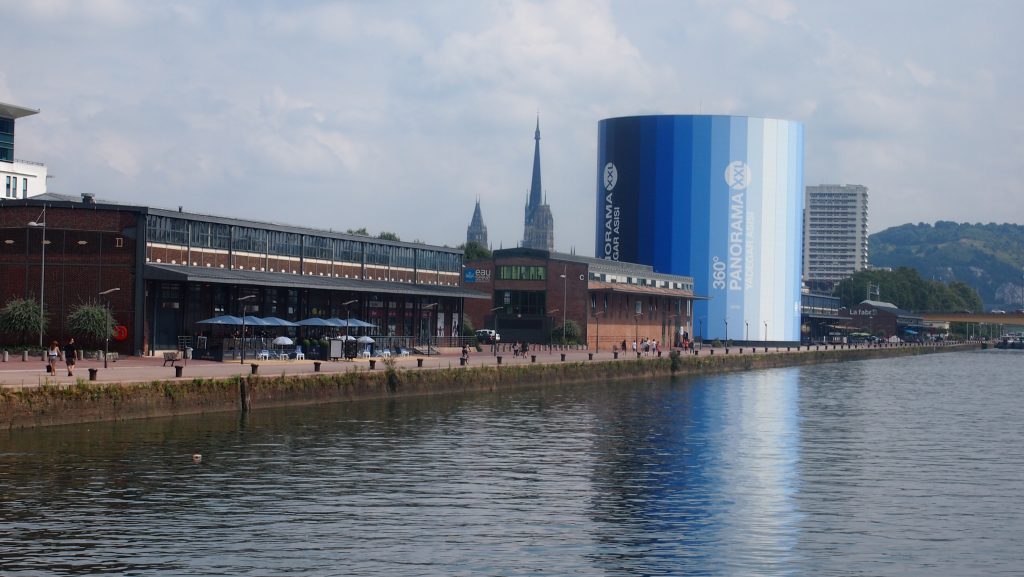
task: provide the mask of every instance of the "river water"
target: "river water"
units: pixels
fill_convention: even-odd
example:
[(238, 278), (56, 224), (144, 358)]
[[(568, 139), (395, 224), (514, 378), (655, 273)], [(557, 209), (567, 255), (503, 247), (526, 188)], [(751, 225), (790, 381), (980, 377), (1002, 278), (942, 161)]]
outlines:
[(257, 411), (245, 419), (227, 414), (0, 432), (0, 575), (807, 575), (1024, 575), (1024, 354), (1013, 351), (976, 351), (666, 380), (538, 387), (501, 392)]

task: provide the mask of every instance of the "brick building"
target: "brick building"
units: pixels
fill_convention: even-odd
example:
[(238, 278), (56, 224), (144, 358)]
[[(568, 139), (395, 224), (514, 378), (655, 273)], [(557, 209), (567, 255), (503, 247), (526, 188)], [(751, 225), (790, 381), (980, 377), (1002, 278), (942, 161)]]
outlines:
[[(44, 309), (49, 320), (40, 338), (66, 340), (65, 320), (74, 306), (84, 303), (109, 304), (120, 330), (110, 349), (129, 355), (176, 349), (185, 341), (198, 344), (200, 336), (212, 336), (209, 327), (196, 322), (217, 315), (277, 316), (293, 322), (310, 317), (357, 317), (375, 325), (369, 335), (406, 345), (424, 341), (443, 344), (459, 333), (464, 298), (480, 298), (479, 293), (461, 288), (462, 252), (457, 249), (153, 208), (96, 202), (89, 194), (77, 198), (49, 193), (40, 196), (0, 202), (0, 306), (12, 298), (38, 299), (42, 288)], [(208, 339), (208, 357), (221, 358), (225, 353), (213, 339)]]
[(496, 250), (490, 259), (466, 261), (462, 286), (487, 296), (488, 300), (466, 300), (466, 313), (475, 328), (495, 329), (501, 334), (503, 342), (523, 341), (533, 343), (548, 343), (558, 339), (558, 329), (566, 321), (575, 321), (582, 333), (581, 337), (591, 350), (607, 350), (623, 341), (654, 339), (664, 344), (674, 344), (677, 337), (694, 335), (692, 317), (693, 285), (692, 277), (655, 273), (651, 267), (529, 248)]

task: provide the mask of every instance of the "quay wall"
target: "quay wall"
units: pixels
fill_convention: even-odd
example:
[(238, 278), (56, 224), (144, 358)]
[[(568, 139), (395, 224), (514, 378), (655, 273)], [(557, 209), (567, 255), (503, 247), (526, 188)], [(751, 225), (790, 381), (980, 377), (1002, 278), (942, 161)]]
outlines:
[(960, 351), (981, 348), (977, 343), (960, 345), (821, 350), (756, 354), (681, 355), (674, 360), (668, 355), (628, 360), (555, 362), (508, 366), (495, 365), (438, 369), (396, 369), (385, 365), (383, 370), (345, 373), (234, 377), (218, 379), (169, 380), (140, 383), (80, 383), (69, 386), (45, 386), (0, 390), (0, 428), (8, 429), (213, 412), (256, 410), (264, 408), (466, 392), (600, 380), (615, 380), (694, 375)]

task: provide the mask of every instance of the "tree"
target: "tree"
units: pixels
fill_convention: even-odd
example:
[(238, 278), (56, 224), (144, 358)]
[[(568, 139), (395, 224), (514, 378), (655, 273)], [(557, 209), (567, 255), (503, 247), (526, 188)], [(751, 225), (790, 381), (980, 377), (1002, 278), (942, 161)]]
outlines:
[(492, 251), (480, 243), (474, 241), (470, 241), (456, 248), (462, 248), (466, 260), (488, 259), (492, 257)]
[(17, 336), (17, 343), (10, 344), (27, 344), (29, 335), (38, 333), (41, 326), (45, 326), (48, 322), (48, 316), (43, 314), (38, 301), (25, 299), (12, 299), (0, 311), (0, 329), (4, 335)]
[(386, 231), (383, 231), (379, 233), (377, 238), (384, 240), (397, 241), (401, 240), (399, 236), (395, 233)]
[(462, 314), (461, 332), (462, 332), (461, 336), (466, 337), (474, 336), (475, 332), (475, 329), (472, 323), (471, 319), (468, 314), (464, 313)]
[(551, 342), (559, 344), (579, 344), (582, 335), (579, 326), (574, 320), (566, 319), (564, 326), (564, 342), (563, 339), (563, 330), (561, 325), (553, 328), (551, 332)]
[(357, 229), (349, 229), (345, 232), (348, 234), (363, 236), (370, 236), (370, 235), (365, 227)]
[(98, 347), (108, 338), (113, 335), (113, 329), (116, 322), (107, 307), (92, 302), (75, 306), (68, 318), (67, 325), (71, 334), (87, 343)]
[(963, 310), (981, 311), (983, 307), (981, 299), (976, 290), (964, 283), (954, 282), (947, 284), (940, 281), (923, 279), (914, 268), (902, 267), (892, 271), (878, 270), (861, 271), (839, 283), (833, 293), (840, 298), (841, 306), (849, 308), (866, 299), (868, 294), (867, 288), (868, 284), (878, 286), (881, 293), (879, 297), (872, 294), (871, 300), (879, 300), (892, 303), (905, 310), (921, 312), (950, 312)]

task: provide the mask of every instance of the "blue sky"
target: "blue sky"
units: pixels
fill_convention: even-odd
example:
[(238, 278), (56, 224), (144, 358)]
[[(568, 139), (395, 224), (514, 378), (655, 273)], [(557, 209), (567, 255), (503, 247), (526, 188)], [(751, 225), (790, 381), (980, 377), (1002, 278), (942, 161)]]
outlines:
[(402, 238), (452, 246), (461, 243), (478, 197), (494, 248), (514, 246), (522, 238), (522, 210), (530, 183), (534, 124), (540, 111), (543, 181), (555, 220), (555, 249), (593, 254), (597, 122), (602, 118), (639, 114), (732, 114), (801, 120), (806, 128), (805, 183), (863, 184), (869, 187), (871, 231), (909, 222), (1024, 222), (1021, 182), (1024, 175), (1024, 42), (1017, 29), (1024, 20), (1024, 2), (1006, 1), (641, 1), (636, 0), (357, 2), (0, 0), (7, 57), (0, 69), (0, 100), (42, 110), (18, 123), (16, 157), (48, 164), (51, 191), (69, 194), (94, 193), (97, 198), (322, 228), (397, 232)]

